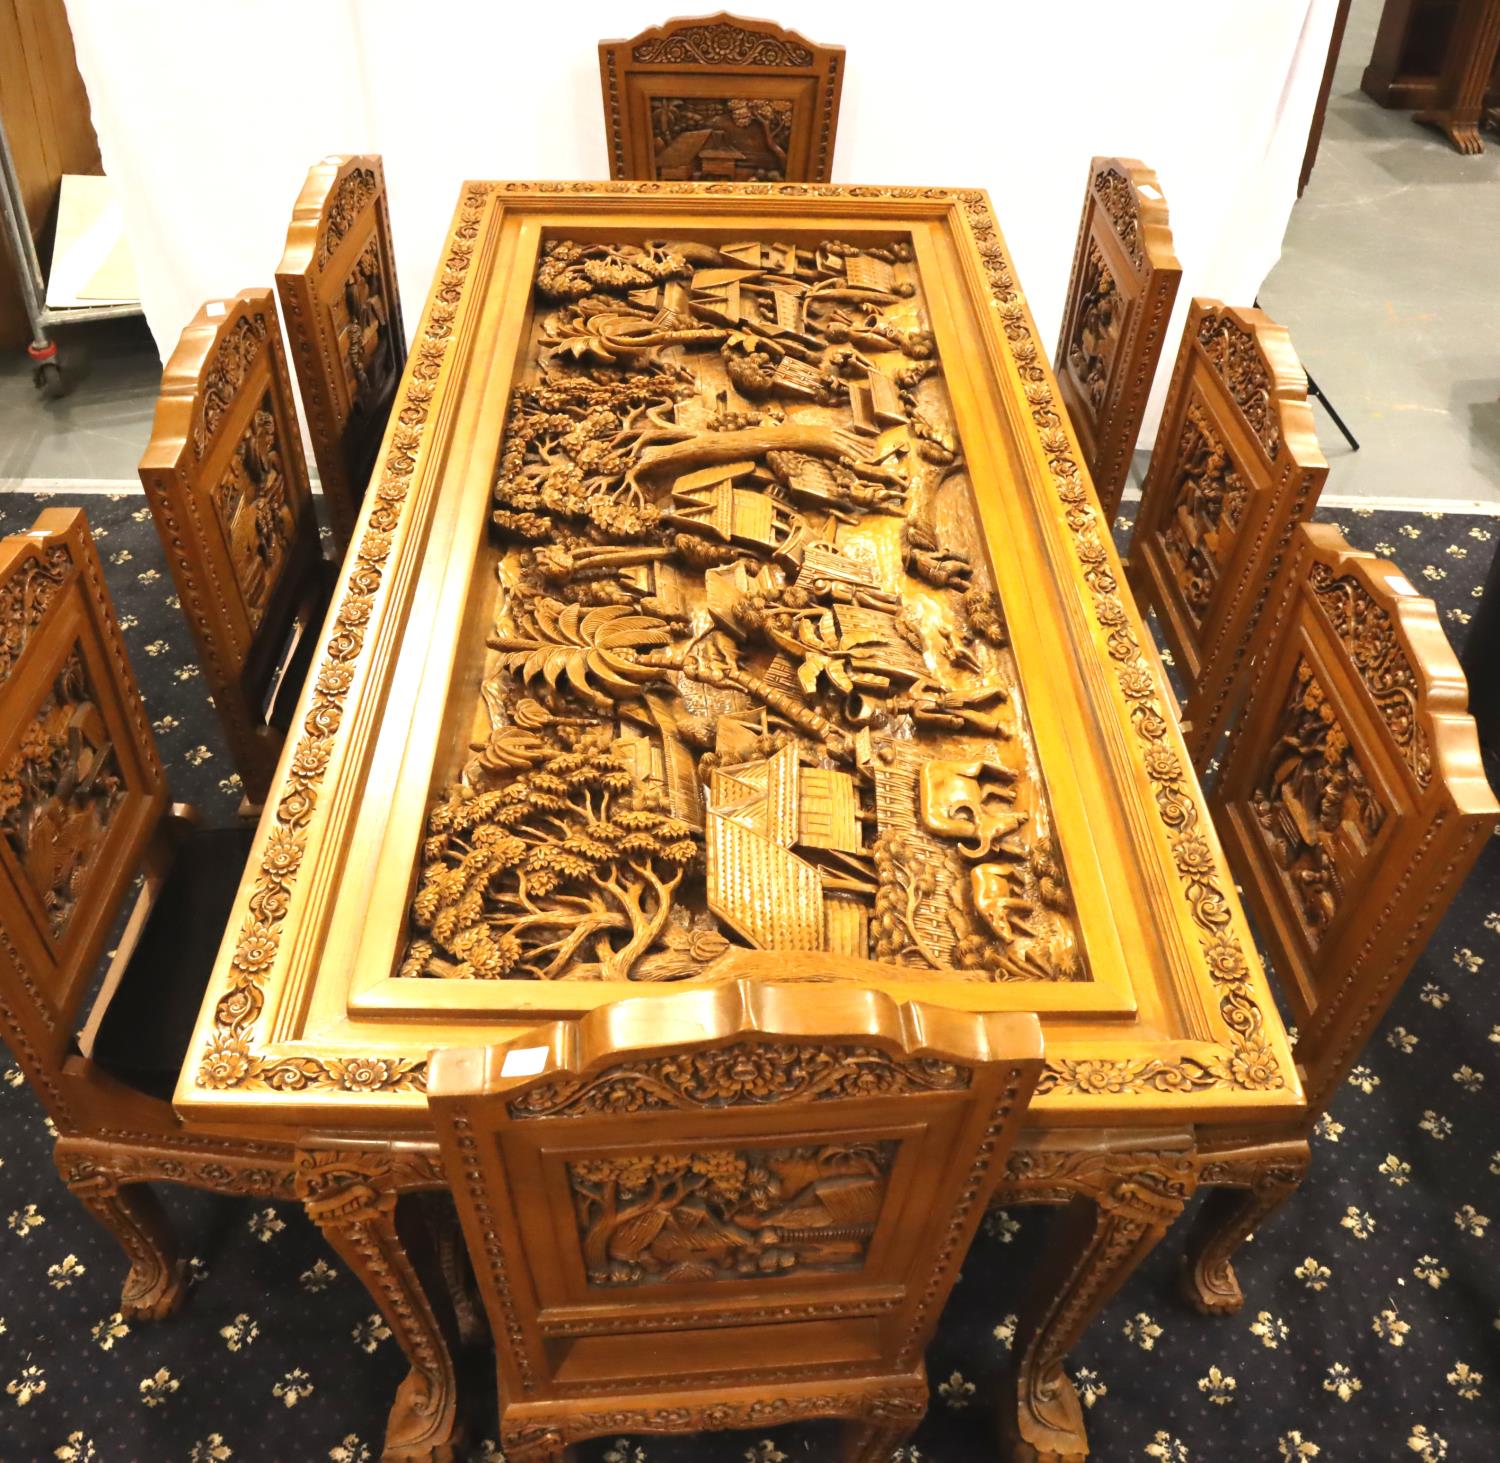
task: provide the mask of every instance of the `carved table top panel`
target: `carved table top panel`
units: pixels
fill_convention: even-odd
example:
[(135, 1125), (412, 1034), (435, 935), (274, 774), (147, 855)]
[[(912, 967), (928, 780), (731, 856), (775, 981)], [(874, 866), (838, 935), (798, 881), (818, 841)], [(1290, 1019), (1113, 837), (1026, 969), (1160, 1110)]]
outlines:
[(1203, 804), (1000, 237), (983, 194), (751, 184), (468, 185), (407, 369), (305, 701), (261, 829), (178, 1098), (185, 1109), (269, 1121), (305, 1107), (332, 1121), (421, 1123), (426, 1052), (446, 1041), (492, 1039), (656, 985), (737, 979), (852, 980), (971, 1009), (1038, 1010), (1048, 1031), (1049, 1068), (1035, 1101), (1049, 1121), (1147, 1122), (1186, 1112), (1282, 1113), (1299, 1102), (1289, 1055)]

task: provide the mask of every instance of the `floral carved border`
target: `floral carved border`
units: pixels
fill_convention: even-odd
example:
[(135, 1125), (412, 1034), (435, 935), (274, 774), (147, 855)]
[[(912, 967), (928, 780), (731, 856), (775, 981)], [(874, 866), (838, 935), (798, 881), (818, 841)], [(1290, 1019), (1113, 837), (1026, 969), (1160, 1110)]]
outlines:
[(394, 543), (428, 425), (435, 387), (452, 342), (454, 321), (471, 266), (474, 247), (491, 190), (488, 184), (470, 184), (394, 413), (395, 423), (361, 539), (349, 551), (354, 564), (317, 672), (314, 695), (305, 716), (276, 809), (273, 830), (261, 851), (247, 918), (238, 935), (232, 963), (231, 988), (214, 1007), (214, 1035), (198, 1066), (197, 1085), (213, 1090), (253, 1086), (296, 1092), (314, 1087), (359, 1091), (423, 1090), (426, 1060), (382, 1057), (264, 1057), (251, 1050), (250, 1037), (264, 1007), (264, 982), (275, 960), (313, 816)]
[(1227, 1054), (1117, 1059), (1050, 1058), (1036, 1093), (1090, 1097), (1135, 1092), (1182, 1094), (1218, 1087), (1263, 1092), (1284, 1089), (1285, 1077), (1269, 1040), (1221, 863), (1207, 837), (1207, 812), (1185, 761), (1174, 747), (1160, 688), (1124, 602), (1069, 432), (987, 197), (980, 191), (815, 184), (707, 184), (614, 181), (566, 183), (471, 183), (395, 409), (397, 422), (361, 540), (350, 550), (355, 560), (284, 785), (233, 960), (231, 988), (214, 1007), (214, 1035), (197, 1068), (196, 1083), (203, 1088), (340, 1089), (353, 1092), (421, 1091), (425, 1089), (426, 1060), (393, 1057), (265, 1058), (251, 1050), (250, 1038), (264, 1007), (264, 983), (274, 961), (315, 808), (425, 435), (434, 388), (444, 366), (481, 221), (492, 192), (515, 196), (622, 195), (840, 198), (956, 204), (965, 216), (1046, 466), (1114, 673), (1156, 809), (1227, 1032)]

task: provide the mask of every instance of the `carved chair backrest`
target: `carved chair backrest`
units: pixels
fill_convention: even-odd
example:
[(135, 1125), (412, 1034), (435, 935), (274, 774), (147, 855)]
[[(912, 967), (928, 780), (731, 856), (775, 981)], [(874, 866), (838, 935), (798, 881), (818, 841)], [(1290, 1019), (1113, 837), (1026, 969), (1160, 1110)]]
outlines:
[(1107, 520), (1114, 519), (1125, 484), (1182, 274), (1175, 255), (1166, 202), (1155, 172), (1136, 159), (1097, 157), (1092, 160), (1055, 365), (1060, 388)]
[(83, 510), (56, 508), (43, 511), (30, 531), (0, 540), (0, 899), (0, 1031), (44, 1104), (60, 1123), (67, 1112), (59, 1072), (73, 1045), (74, 1017), (89, 990), (121, 904), (169, 800), (164, 774)]
[(1485, 779), (1464, 677), (1430, 599), (1419, 596), (1391, 562), (1351, 549), (1334, 527), (1299, 525), (1275, 635), (1258, 667), (1254, 695), (1233, 732), (1212, 798), (1216, 824), (1270, 951), (1299, 1028), (1298, 1053), (1312, 1112), (1321, 1112), (1367, 1041), (1495, 825), (1500, 809)]
[(502, 1398), (542, 1401), (585, 1372), (614, 1391), (690, 1388), (731, 1370), (747, 1385), (798, 1360), (808, 1380), (861, 1358), (869, 1375), (914, 1371), (1017, 1130), (1041, 1064), (1041, 1035), (1035, 1016), (981, 1015), (908, 1003), (856, 987), (747, 982), (623, 1001), (537, 1030), (507, 1047), (444, 1050), (433, 1055), (428, 1095), (498, 1349)]
[(1189, 751), (1201, 768), (1211, 756), (1243, 690), (1258, 640), (1275, 627), (1264, 622), (1277, 576), (1285, 567), (1295, 525), (1312, 516), (1327, 473), (1306, 397), (1306, 378), (1285, 330), (1257, 309), (1228, 308), (1217, 300), (1193, 299), (1130, 542), (1129, 578), (1142, 610), (1154, 609), (1188, 693), (1182, 714)]
[(321, 546), (273, 297), (264, 289), (243, 291), (232, 300), (206, 303), (188, 325), (166, 366), (151, 440), (138, 468), (247, 798), (261, 802), (275, 768), (283, 736), (266, 724), (267, 705), (293, 634), (317, 632), (306, 620), (323, 579)]
[(845, 58), (842, 46), (820, 46), (769, 21), (740, 18), (721, 11), (717, 15), (672, 20), (625, 40), (600, 42), (599, 55), (611, 178), (620, 179), (723, 181), (771, 180), (828, 182), (834, 148)]
[(405, 359), (406, 345), (394, 260), (382, 161), (377, 155), (330, 156), (311, 168), (295, 206), (276, 280), (322, 488), (340, 550), (348, 544), (356, 512), (376, 461)]

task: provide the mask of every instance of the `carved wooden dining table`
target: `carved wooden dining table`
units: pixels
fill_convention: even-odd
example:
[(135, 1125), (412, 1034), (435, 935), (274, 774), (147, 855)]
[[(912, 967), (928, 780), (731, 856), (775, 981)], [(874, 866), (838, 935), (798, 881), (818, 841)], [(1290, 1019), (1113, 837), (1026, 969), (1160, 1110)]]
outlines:
[(423, 1094), (430, 1050), (507, 1038), (646, 988), (752, 977), (861, 983), (927, 1002), (1040, 1013), (1048, 1058), (1026, 1133), (991, 1202), (1068, 1205), (1019, 1338), (1015, 1402), (1002, 1408), (1015, 1457), (1075, 1458), (1088, 1446), (1063, 1358), (1084, 1327), (1181, 1211), (1201, 1176), (1266, 1197), (1299, 1176), (1297, 1072), (1150, 648), (988, 198), (981, 191), (774, 184), (469, 182), (463, 189), (297, 718), (280, 765), (175, 1099), (185, 1116), (227, 1131), (295, 1136), (306, 1209), (371, 1290), (411, 1362), (388, 1426), (386, 1458), (447, 1458), (455, 1420), (453, 1336), (395, 1224), (398, 1195), (444, 1187)]

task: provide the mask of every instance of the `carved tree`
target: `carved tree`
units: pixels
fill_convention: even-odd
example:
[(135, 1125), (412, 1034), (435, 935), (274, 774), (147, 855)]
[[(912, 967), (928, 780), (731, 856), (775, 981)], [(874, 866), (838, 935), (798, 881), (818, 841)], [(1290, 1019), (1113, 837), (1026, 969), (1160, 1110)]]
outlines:
[[(456, 978), (579, 978), (589, 973), (606, 980), (630, 979), (637, 963), (664, 932), (676, 888), (701, 851), (701, 830), (660, 810), (655, 788), (638, 783), (612, 750), (608, 727), (576, 732), (564, 727), (538, 742), (538, 765), (502, 786), (476, 794), (456, 785), (430, 815), (424, 882), (413, 903), (413, 919), (432, 936), (411, 946), (407, 970)], [(594, 955), (594, 968), (570, 965), (582, 950)]]

